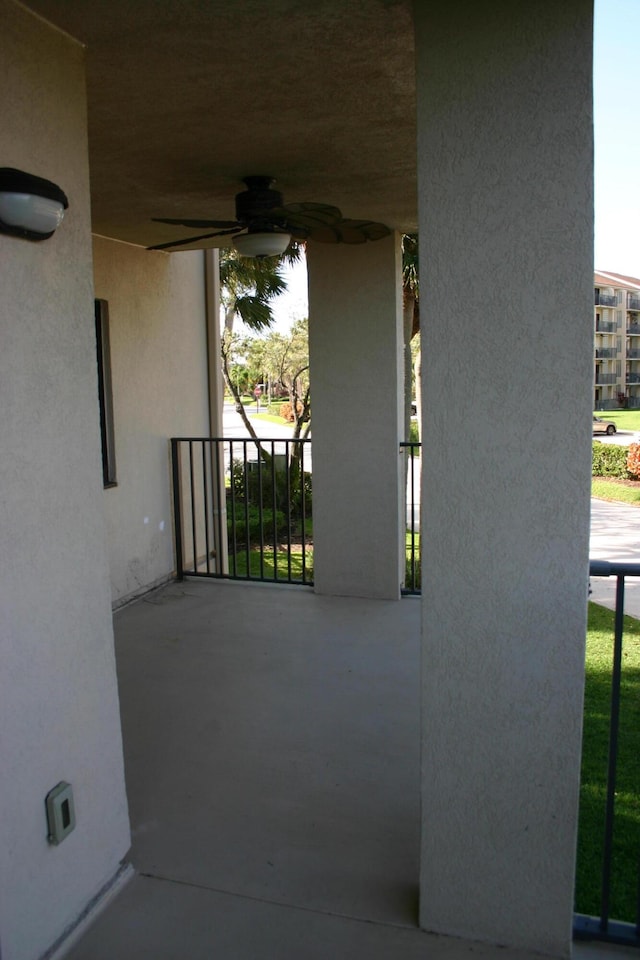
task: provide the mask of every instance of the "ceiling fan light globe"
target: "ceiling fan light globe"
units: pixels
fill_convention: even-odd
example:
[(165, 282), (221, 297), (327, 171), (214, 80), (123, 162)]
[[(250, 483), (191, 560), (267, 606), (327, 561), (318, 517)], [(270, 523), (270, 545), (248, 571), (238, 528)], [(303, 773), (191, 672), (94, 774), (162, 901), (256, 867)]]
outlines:
[(250, 233), (237, 235), (232, 241), (234, 247), (241, 256), (251, 258), (259, 258), (279, 256), (283, 254), (291, 241), (291, 234), (279, 232), (254, 232)]

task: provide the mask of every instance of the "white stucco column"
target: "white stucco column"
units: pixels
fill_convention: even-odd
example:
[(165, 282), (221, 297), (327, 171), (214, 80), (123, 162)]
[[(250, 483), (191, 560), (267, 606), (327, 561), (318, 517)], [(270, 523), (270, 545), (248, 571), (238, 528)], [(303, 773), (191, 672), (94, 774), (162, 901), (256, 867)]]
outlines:
[(420, 921), (426, 929), (564, 956), (569, 954), (580, 755), (588, 558), (592, 383), (592, 258), (591, 3), (581, 0), (552, 4), (531, 0), (436, 0), (415, 4), (418, 66), (419, 178), (424, 435), (423, 478), (423, 822)]
[(400, 285), (400, 253), (398, 236), (357, 246), (310, 244), (308, 253), (311, 381), (312, 391), (314, 577), (316, 593), (394, 599), (399, 597), (401, 576), (400, 555), (402, 462), (398, 452), (402, 426), (402, 327)]

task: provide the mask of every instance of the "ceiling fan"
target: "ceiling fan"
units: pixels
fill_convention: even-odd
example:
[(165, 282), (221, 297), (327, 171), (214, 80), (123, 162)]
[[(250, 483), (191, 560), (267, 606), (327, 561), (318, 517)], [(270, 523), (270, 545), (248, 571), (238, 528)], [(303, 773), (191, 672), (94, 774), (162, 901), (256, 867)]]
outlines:
[(198, 229), (216, 228), (215, 231), (150, 246), (148, 250), (170, 250), (220, 236), (231, 235), (234, 247), (242, 256), (259, 258), (282, 255), (292, 239), (302, 242), (309, 240), (327, 243), (361, 244), (369, 240), (377, 240), (389, 235), (391, 230), (383, 224), (365, 220), (344, 219), (338, 207), (318, 203), (306, 202), (284, 205), (281, 193), (271, 188), (275, 180), (267, 176), (250, 176), (242, 179), (247, 189), (235, 195), (236, 221), (194, 219), (152, 218), (156, 222)]

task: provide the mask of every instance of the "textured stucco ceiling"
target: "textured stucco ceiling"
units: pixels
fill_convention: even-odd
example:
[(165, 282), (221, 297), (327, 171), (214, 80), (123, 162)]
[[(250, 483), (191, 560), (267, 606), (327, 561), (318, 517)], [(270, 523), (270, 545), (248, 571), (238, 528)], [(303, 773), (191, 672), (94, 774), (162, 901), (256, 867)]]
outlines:
[(379, 220), (393, 228), (412, 231), (416, 226), (415, 92), (413, 30), (410, 0), (28, 0), (29, 7), (86, 44), (93, 227), (98, 234), (146, 245), (176, 238), (176, 228), (151, 223), (152, 216), (234, 219), (234, 194), (243, 188), (240, 179), (247, 174), (272, 174), (286, 202), (313, 201), (337, 205), (347, 217)]

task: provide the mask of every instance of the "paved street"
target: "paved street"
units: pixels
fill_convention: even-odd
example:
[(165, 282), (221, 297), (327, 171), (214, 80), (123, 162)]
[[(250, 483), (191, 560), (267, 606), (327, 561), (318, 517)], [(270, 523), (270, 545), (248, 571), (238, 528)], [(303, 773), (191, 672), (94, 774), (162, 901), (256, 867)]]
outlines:
[[(590, 558), (613, 561), (640, 562), (640, 508), (619, 503), (613, 503), (592, 499), (591, 524)], [(591, 599), (612, 608), (615, 606), (615, 578), (591, 578)], [(625, 612), (634, 616), (640, 618), (640, 579), (627, 579), (625, 587)]]
[[(632, 443), (636, 443), (640, 441), (640, 434), (637, 432), (626, 430), (619, 430), (611, 436), (609, 436), (602, 434), (594, 435), (593, 439), (600, 442), (628, 446)], [(606, 419), (606, 413), (601, 414), (602, 419)]]
[[(258, 436), (271, 439), (292, 439), (292, 429), (286, 426), (254, 418), (257, 411), (256, 404), (252, 403), (246, 411)], [(241, 417), (236, 411), (233, 404), (225, 403), (223, 410), (223, 436), (233, 438), (243, 438), (248, 435)], [(264, 411), (262, 403), (259, 410)]]

